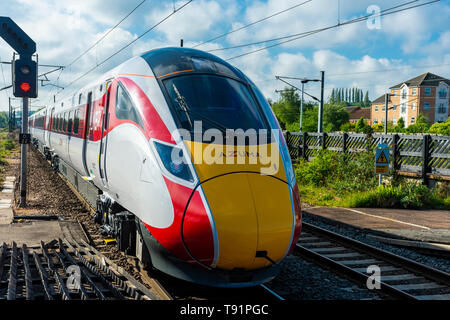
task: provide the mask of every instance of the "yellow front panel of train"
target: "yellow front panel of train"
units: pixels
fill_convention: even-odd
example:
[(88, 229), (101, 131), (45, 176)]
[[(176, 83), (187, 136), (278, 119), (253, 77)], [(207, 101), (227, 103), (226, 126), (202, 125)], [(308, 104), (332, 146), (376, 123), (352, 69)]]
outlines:
[[(267, 158), (260, 159), (265, 153), (254, 153), (248, 146), (244, 147), (231, 146), (235, 149), (231, 151), (228, 145), (228, 153), (223, 152), (224, 157), (234, 155), (235, 163), (231, 164), (224, 159), (223, 163), (197, 163), (193, 160), (196, 172), (202, 182), (202, 187), (211, 210), (216, 227), (219, 245), (219, 258), (216, 266), (226, 269), (240, 268), (249, 269), (260, 268), (271, 264), (266, 258), (256, 257), (256, 251), (266, 251), (269, 258), (275, 261), (281, 260), (288, 248), (293, 228), (293, 215), (289, 187), (287, 183), (281, 157), (278, 152), (278, 147), (276, 143), (268, 145)], [(193, 159), (195, 150), (203, 150), (209, 145), (187, 141), (186, 143)], [(248, 157), (252, 152), (257, 155), (257, 163), (240, 163), (236, 163), (239, 156)], [(261, 167), (279, 169), (272, 171), (273, 175), (267, 175), (261, 174)], [(268, 157), (272, 157), (270, 162)]]

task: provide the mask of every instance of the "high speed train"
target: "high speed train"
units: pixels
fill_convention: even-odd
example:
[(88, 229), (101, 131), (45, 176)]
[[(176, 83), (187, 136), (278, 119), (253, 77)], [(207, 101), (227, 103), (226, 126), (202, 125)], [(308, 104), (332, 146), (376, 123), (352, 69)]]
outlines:
[(101, 230), (116, 238), (120, 249), (137, 256), (143, 263), (175, 277), (204, 285), (224, 287), (240, 287), (257, 285), (272, 279), (278, 274), (280, 262), (293, 250), (301, 231), (301, 213), (297, 184), (287, 147), (276, 118), (262, 93), (244, 73), (218, 57), (202, 51), (186, 48), (162, 48), (146, 52), (123, 63), (86, 86), (32, 115), (29, 124), (33, 140), (57, 170), (62, 162), (98, 191), (96, 220), (100, 225)]

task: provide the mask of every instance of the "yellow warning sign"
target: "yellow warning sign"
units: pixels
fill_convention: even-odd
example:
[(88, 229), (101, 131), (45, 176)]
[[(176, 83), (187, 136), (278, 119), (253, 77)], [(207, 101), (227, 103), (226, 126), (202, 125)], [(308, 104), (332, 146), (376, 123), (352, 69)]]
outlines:
[(384, 164), (388, 164), (388, 162), (384, 153), (385, 152), (381, 152), (377, 160), (376, 159), (376, 163)]
[(379, 174), (387, 174), (389, 169), (388, 170), (388, 165), (376, 165), (376, 170), (375, 170), (376, 172), (374, 173)]

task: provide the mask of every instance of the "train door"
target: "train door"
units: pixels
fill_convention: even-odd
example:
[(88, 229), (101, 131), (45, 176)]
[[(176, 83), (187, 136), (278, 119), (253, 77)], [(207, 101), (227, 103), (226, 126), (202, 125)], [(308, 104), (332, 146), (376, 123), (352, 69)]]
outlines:
[(71, 157), (71, 153), (70, 151), (72, 147), (72, 136), (73, 118), (73, 111), (71, 111), (66, 114), (67, 120), (67, 158), (70, 164), (72, 161)]
[(107, 181), (106, 166), (106, 154), (108, 137), (109, 119), (109, 108), (111, 101), (111, 94), (112, 88), (111, 83), (109, 80), (106, 85), (106, 98), (104, 108), (103, 107), (102, 124), (99, 151), (99, 163), (98, 161), (99, 168), (99, 172), (102, 183), (104, 187), (108, 187)]
[(91, 176), (90, 175), (87, 165), (87, 144), (89, 137), (90, 131), (90, 127), (89, 125), (91, 121), (92, 113), (92, 92), (89, 92), (87, 98), (86, 108), (85, 115), (85, 123), (83, 136), (84, 140), (83, 139), (82, 158), (83, 164), (85, 171), (87, 177)]
[(47, 137), (47, 143), (50, 149), (52, 149), (51, 134), (52, 130), (54, 126), (55, 116), (55, 108), (52, 108), (50, 114), (50, 118), (47, 129), (46, 133)]

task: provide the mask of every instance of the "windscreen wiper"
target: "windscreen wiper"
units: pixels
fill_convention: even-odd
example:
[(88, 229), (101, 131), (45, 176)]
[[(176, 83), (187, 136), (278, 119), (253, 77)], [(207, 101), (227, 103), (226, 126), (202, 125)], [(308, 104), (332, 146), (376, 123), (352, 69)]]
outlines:
[(191, 128), (193, 128), (192, 121), (189, 115), (191, 114), (196, 115), (204, 120), (208, 122), (216, 127), (225, 134), (226, 134), (226, 132), (227, 128), (221, 124), (215, 121), (210, 119), (204, 115), (195, 111), (191, 110), (190, 108), (185, 100), (185, 99), (179, 92), (177, 88), (173, 83), (172, 85), (174, 90), (177, 96), (176, 100), (180, 108), (186, 115), (190, 124)]

